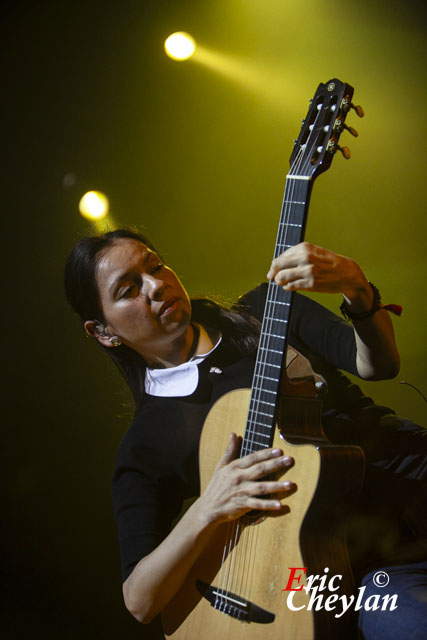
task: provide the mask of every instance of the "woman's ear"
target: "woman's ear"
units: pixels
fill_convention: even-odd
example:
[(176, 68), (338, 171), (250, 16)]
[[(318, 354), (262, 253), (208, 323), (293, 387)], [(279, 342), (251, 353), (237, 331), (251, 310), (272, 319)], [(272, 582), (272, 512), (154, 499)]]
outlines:
[(84, 322), (84, 330), (88, 336), (94, 338), (104, 346), (109, 347), (115, 346), (111, 342), (111, 338), (107, 332), (105, 326), (100, 322), (96, 320), (89, 320)]

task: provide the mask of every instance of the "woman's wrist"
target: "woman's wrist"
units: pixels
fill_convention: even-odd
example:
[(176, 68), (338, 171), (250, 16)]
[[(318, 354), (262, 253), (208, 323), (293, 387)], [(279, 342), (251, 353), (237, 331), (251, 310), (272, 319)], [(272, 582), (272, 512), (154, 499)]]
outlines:
[(342, 290), (343, 299), (345, 308), (354, 313), (361, 313), (371, 309), (374, 299), (374, 292), (369, 282), (358, 264), (351, 260), (355, 273), (350, 274), (352, 275), (350, 282), (346, 288)]
[(356, 298), (356, 304), (345, 296), (343, 302), (340, 307), (341, 312), (346, 319), (355, 322), (371, 317), (382, 308), (381, 300), (381, 296), (376, 286), (372, 282), (367, 282), (370, 292), (369, 298), (365, 295), (363, 303), (362, 301), (362, 297)]
[(202, 495), (195, 501), (188, 511), (189, 513), (191, 510), (191, 516), (197, 524), (198, 529), (202, 532), (212, 529), (216, 527), (218, 523), (215, 523), (214, 518), (212, 512), (208, 509), (206, 504)]

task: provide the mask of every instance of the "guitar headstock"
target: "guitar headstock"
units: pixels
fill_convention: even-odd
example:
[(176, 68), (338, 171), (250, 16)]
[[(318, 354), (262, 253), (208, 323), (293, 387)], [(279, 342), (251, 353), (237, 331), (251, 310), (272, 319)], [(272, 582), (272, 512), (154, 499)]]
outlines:
[(353, 105), (351, 101), (355, 90), (351, 86), (336, 79), (332, 79), (328, 82), (319, 84), (314, 97), (310, 102), (310, 106), (307, 115), (302, 122), (302, 127), (298, 138), (295, 142), (290, 161), (291, 166), (289, 175), (312, 178), (329, 168), (336, 151), (341, 151), (346, 159), (350, 158), (350, 150), (346, 147), (339, 147), (338, 142), (342, 132), (345, 128), (354, 136), (358, 135), (354, 129), (345, 124), (345, 120), (350, 109), (354, 109), (359, 117), (363, 117), (364, 113), (362, 107)]

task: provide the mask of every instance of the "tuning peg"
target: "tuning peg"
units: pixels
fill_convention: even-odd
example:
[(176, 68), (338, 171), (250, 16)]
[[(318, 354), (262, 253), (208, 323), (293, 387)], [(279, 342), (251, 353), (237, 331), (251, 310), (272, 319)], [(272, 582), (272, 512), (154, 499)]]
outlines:
[(352, 136), (357, 137), (358, 137), (359, 134), (358, 133), (354, 128), (349, 126), (345, 124), (344, 125), (344, 129), (346, 129)]
[(357, 115), (361, 118), (363, 118), (365, 114), (364, 113), (364, 109), (359, 105), (354, 105), (352, 102), (349, 107), (355, 110)]
[[(341, 133), (343, 129), (345, 129), (350, 132), (349, 133), (355, 137), (358, 137), (358, 133), (354, 128), (347, 125), (340, 119), (337, 119), (334, 126), (334, 130), (339, 134)], [(327, 132), (327, 128), (326, 127), (324, 130), (326, 129)]]
[(338, 146), (340, 145), (336, 145), (336, 150), (339, 150), (342, 154), (345, 159), (350, 159), (351, 157), (351, 152), (349, 148), (345, 146), (343, 147)]

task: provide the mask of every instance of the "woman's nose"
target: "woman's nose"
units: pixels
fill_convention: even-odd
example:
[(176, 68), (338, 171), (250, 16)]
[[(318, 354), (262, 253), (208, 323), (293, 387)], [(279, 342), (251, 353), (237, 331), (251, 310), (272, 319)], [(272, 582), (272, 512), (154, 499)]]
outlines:
[(166, 285), (162, 280), (155, 277), (153, 275), (147, 274), (145, 278), (145, 285), (146, 293), (153, 301), (157, 301), (161, 299), (164, 291), (166, 287)]

